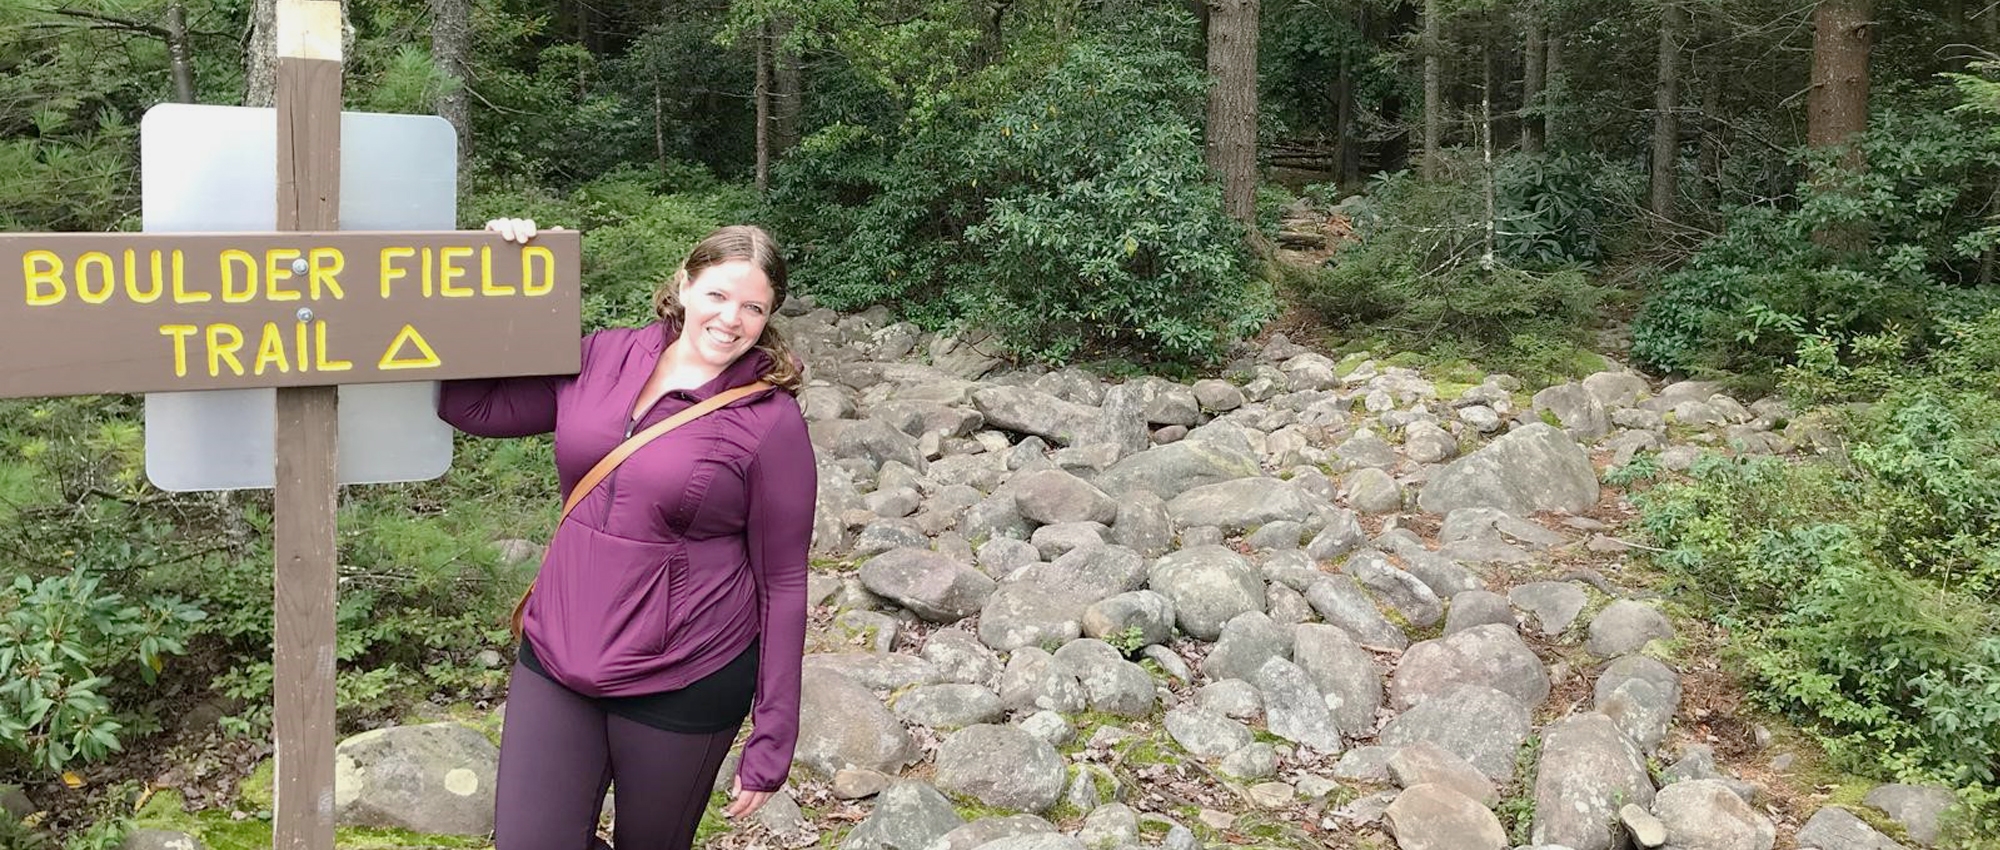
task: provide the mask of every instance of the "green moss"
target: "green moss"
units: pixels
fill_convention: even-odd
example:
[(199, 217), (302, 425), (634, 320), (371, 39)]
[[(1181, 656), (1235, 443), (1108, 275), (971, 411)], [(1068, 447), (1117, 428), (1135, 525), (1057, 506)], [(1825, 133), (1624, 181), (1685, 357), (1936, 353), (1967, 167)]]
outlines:
[(1336, 362), (1334, 369), (1336, 377), (1344, 378), (1353, 373), (1364, 362), (1372, 358), (1367, 351), (1357, 351), (1346, 355)]
[(239, 783), (237, 791), (238, 802), (246, 811), (269, 811), (275, 806), (275, 759), (265, 759), (252, 772)]

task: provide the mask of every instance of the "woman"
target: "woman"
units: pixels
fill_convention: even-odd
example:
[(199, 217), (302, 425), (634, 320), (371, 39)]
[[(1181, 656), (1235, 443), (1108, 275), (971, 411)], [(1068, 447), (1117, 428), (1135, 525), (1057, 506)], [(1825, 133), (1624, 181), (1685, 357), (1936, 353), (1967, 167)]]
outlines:
[[(563, 494), (627, 437), (718, 393), (761, 380), (773, 385), (697, 418), (643, 446), (589, 492), (559, 526), (521, 616), (523, 638), (510, 684), (498, 774), (495, 850), (583, 850), (597, 845), (594, 828), (606, 786), (615, 786), (615, 842), (620, 850), (688, 849), (721, 763), (746, 714), (753, 721), (725, 814), (738, 819), (761, 807), (787, 778), (796, 739), (804, 629), (806, 568), (816, 493), (816, 469), (804, 419), (794, 396), (801, 383), (799, 362), (768, 322), (786, 297), (786, 266), (773, 239), (756, 227), (735, 226), (706, 236), (654, 298), (657, 324), (600, 331), (585, 338), (578, 376), (448, 381), (438, 402), (441, 418), (470, 434), (500, 437), (552, 432)], [(500, 220), (488, 227), (523, 244), (536, 234), (532, 220)]]

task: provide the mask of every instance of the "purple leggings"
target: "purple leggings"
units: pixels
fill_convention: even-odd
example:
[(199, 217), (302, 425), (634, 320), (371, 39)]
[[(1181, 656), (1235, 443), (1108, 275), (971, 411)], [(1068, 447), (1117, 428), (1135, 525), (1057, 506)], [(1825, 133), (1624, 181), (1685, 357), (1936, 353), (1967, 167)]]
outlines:
[(735, 730), (700, 735), (665, 731), (604, 712), (590, 700), (516, 664), (510, 681), (496, 788), (495, 850), (588, 850), (603, 847), (594, 834), (605, 791), (616, 779), (614, 841), (619, 850), (686, 850), (690, 848), (716, 776), (735, 737)]

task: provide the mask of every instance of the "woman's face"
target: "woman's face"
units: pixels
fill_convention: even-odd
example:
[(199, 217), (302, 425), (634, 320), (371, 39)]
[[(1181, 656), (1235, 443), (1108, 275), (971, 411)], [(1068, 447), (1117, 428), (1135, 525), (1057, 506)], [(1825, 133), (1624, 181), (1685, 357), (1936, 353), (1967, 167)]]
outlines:
[(748, 260), (732, 260), (708, 267), (688, 281), (678, 294), (684, 312), (682, 334), (700, 360), (718, 368), (728, 366), (756, 344), (767, 322), (774, 296), (767, 274)]

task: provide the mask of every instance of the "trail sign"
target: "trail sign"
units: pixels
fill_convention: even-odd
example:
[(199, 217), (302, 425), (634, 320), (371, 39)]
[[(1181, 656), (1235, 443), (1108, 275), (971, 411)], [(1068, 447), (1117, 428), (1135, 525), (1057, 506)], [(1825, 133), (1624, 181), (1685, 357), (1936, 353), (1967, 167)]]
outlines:
[(581, 240), (575, 231), (556, 231), (523, 247), (486, 233), (377, 234), (304, 232), (281, 234), (0, 234), (0, 291), (15, 296), (0, 299), (0, 338), (8, 339), (9, 363), (0, 376), (0, 396), (163, 391), (340, 384), (576, 372), (579, 301), (558, 290), (558, 280), (574, 281)]

